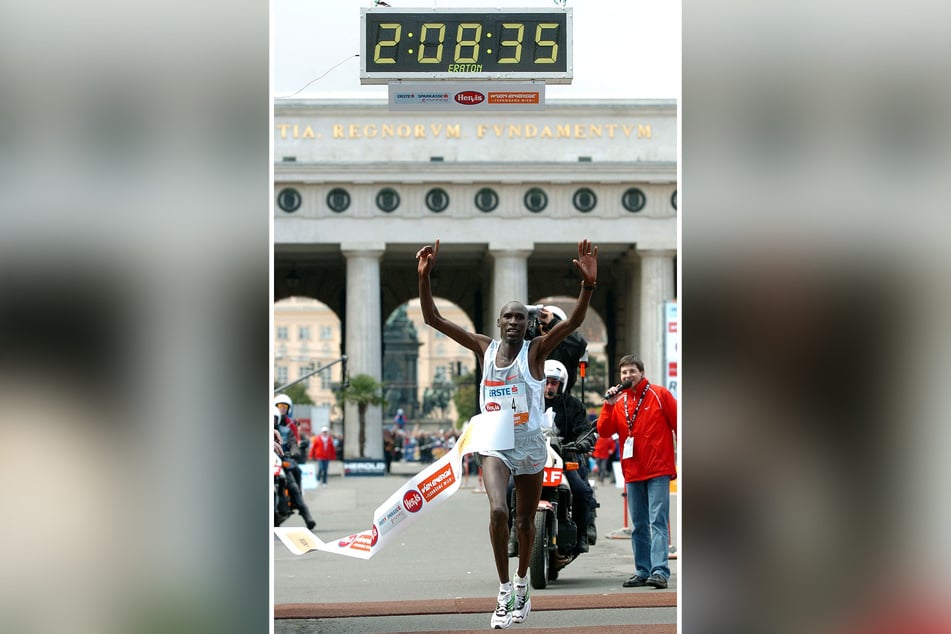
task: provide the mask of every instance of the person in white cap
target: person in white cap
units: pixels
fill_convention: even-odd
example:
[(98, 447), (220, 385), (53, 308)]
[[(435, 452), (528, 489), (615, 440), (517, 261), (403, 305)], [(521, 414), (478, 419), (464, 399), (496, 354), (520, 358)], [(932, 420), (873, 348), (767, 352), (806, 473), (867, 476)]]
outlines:
[[(550, 352), (547, 359), (561, 362), (567, 370), (567, 381), (564, 386), (564, 393), (570, 395), (576, 381), (580, 361), (587, 349), (587, 342), (577, 330), (572, 332)], [(543, 307), (538, 314), (538, 334), (546, 334), (557, 324), (567, 319), (566, 313), (559, 306), (549, 305)]]
[(319, 486), (326, 487), (327, 481), (329, 462), (336, 459), (336, 451), (333, 440), (329, 433), (328, 426), (323, 426), (318, 436), (314, 437), (311, 446), (309, 457), (317, 461), (318, 468), (317, 475)]

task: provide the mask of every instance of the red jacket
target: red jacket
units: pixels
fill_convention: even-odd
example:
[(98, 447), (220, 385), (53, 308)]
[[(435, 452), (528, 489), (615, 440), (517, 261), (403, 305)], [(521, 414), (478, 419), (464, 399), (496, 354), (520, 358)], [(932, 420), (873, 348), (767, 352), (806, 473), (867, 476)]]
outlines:
[(336, 460), (336, 453), (332, 436), (320, 434), (313, 437), (308, 457), (314, 460)]
[[(596, 427), (600, 436), (610, 436), (617, 432), (622, 457), (625, 443), (628, 436), (628, 416), (632, 416), (638, 400), (644, 393), (644, 399), (632, 427), (634, 442), (633, 457), (621, 460), (625, 482), (641, 481), (668, 474), (673, 479), (677, 477), (674, 452), (674, 438), (676, 434), (677, 414), (677, 403), (672, 394), (661, 385), (650, 384), (643, 378), (636, 386), (623, 391), (614, 404), (604, 404)], [(625, 400), (627, 404), (627, 416), (625, 413)]]
[(592, 454), (593, 457), (597, 459), (609, 459), (615, 448), (615, 441), (610, 435), (608, 436), (599, 436), (595, 444)]

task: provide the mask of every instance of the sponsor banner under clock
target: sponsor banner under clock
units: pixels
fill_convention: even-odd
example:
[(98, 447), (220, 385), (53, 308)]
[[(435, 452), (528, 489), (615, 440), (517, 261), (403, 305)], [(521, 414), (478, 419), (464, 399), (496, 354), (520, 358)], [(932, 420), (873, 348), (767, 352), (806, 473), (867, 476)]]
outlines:
[(545, 83), (539, 82), (482, 81), (456, 82), (436, 81), (432, 82), (389, 82), (389, 111), (485, 111), (544, 110), (545, 98)]

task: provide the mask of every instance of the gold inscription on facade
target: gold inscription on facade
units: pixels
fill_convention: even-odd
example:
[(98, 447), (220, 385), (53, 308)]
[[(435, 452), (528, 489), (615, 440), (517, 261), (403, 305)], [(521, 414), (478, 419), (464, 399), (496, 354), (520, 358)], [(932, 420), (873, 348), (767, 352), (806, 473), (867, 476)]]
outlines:
[(351, 124), (346, 126), (342, 124), (333, 124), (332, 129), (332, 139), (391, 138), (461, 138), (461, 124), (417, 124), (413, 125), (401, 124), (397, 125), (391, 124), (367, 124), (363, 125)]
[[(475, 124), (474, 134), (477, 139), (485, 138), (530, 139), (610, 139), (621, 138), (652, 139), (652, 124), (600, 124), (590, 123), (542, 125), (529, 124)], [(331, 124), (331, 139), (385, 139), (389, 138), (410, 139), (442, 138), (447, 139), (463, 138), (462, 124), (423, 123), (413, 124), (371, 123), (367, 124), (345, 123)], [(311, 125), (277, 123), (276, 126), (280, 139), (317, 139)]]
[(275, 125), (279, 131), (281, 139), (288, 139), (288, 130), (292, 131), (290, 137), (294, 139), (302, 138), (305, 139), (312, 139), (316, 138), (315, 134), (310, 125), (304, 126), (303, 131), (298, 124), (286, 124), (282, 123)]

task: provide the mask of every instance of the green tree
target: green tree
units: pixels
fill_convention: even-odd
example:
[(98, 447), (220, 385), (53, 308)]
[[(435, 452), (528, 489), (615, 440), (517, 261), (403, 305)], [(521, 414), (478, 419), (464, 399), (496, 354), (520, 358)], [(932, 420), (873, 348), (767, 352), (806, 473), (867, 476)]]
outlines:
[(457, 413), (457, 419), (455, 425), (456, 429), (461, 429), (468, 420), (479, 411), (478, 400), (476, 386), (477, 377), (474, 373), (470, 372), (453, 378), (456, 388), (452, 397)]
[(365, 457), (366, 427), (366, 413), (369, 406), (385, 406), (387, 402), (383, 396), (382, 392), (384, 385), (378, 382), (371, 376), (364, 374), (359, 374), (350, 378), (349, 385), (340, 391), (338, 397), (339, 401), (344, 402), (355, 403), (358, 408), (359, 432), (359, 457)]
[[(314, 402), (307, 393), (305, 383), (301, 382), (291, 386), (281, 392), (290, 398), (295, 405), (301, 404), (305, 405), (314, 404)], [(280, 385), (275, 382), (275, 389)]]

